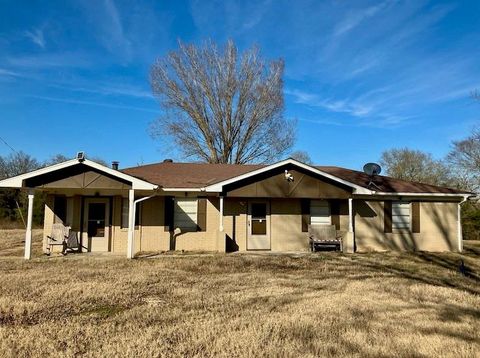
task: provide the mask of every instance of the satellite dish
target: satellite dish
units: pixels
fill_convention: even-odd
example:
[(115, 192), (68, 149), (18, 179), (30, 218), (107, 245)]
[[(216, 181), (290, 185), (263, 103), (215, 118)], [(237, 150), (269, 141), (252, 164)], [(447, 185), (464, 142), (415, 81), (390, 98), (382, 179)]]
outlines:
[(381, 172), (381, 166), (375, 163), (368, 163), (364, 165), (363, 169), (366, 174), (370, 177), (369, 183), (367, 184), (367, 188), (371, 189), (373, 187), (379, 190), (380, 189), (374, 182), (374, 178), (375, 176), (380, 174)]
[(368, 163), (363, 166), (363, 170), (367, 175), (372, 176), (379, 175), (381, 172), (381, 166), (375, 163)]

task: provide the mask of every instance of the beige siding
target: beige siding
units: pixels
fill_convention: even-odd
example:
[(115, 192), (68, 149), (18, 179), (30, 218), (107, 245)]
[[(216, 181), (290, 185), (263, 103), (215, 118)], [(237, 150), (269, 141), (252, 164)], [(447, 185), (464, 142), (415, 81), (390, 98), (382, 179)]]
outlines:
[(358, 251), (409, 250), (434, 251), (456, 251), (458, 246), (457, 229), (457, 203), (451, 202), (420, 202), (420, 233), (413, 233), (409, 230), (399, 231), (394, 231), (391, 233), (384, 233), (384, 213), (383, 209), (384, 205), (382, 201), (370, 201), (356, 200), (354, 204), (356, 214), (355, 217), (355, 240)]
[(127, 253), (127, 239), (128, 231), (126, 228), (124, 229), (121, 228), (122, 204), (122, 196), (114, 196), (113, 200), (111, 232), (111, 250), (116, 253)]
[(419, 250), (432, 251), (457, 251), (458, 249), (457, 203), (447, 202), (442, 203), (422, 202), (420, 208), (420, 219), (421, 239), (419, 243)]
[(271, 199), (271, 247), (272, 251), (308, 251), (309, 249), (307, 233), (302, 232), (301, 217), (301, 204), (300, 200)]
[(206, 216), (207, 222), (207, 230), (204, 232), (188, 232), (178, 235), (175, 239), (175, 244), (176, 250), (195, 250), (218, 251), (225, 251), (224, 245), (220, 245), (217, 241), (219, 224), (219, 211), (218, 207), (219, 203), (219, 198), (209, 197), (207, 201), (207, 212)]
[[(246, 251), (248, 230), (247, 219), (248, 198), (226, 197), (224, 205), (224, 222), (225, 238), (218, 234), (219, 220), (219, 198), (210, 196), (207, 201), (207, 230), (203, 232), (186, 232), (172, 238), (170, 233), (165, 230), (164, 213), (164, 197), (157, 197), (144, 201), (141, 205), (141, 225), (135, 229), (135, 252), (178, 250), (224, 251), (226, 246), (229, 251)], [(384, 224), (383, 201), (354, 200), (355, 216), (355, 239), (357, 251), (384, 250), (413, 250), (440, 251), (457, 250), (457, 202), (421, 202), (420, 207), (420, 233), (412, 234), (409, 230), (384, 234)], [(270, 199), (270, 215), (271, 251), (299, 251), (308, 250), (307, 233), (301, 231), (301, 199), (297, 198)], [(118, 253), (126, 253), (128, 229), (121, 229), (121, 214), (122, 196), (114, 196), (112, 202), (111, 251)], [(67, 221), (75, 231), (80, 231), (81, 205), (81, 195), (68, 197)], [(46, 235), (50, 235), (54, 218), (54, 195), (47, 195), (45, 208), (44, 241), (46, 243)], [(348, 229), (348, 200), (342, 199), (340, 207), (340, 230), (344, 235)]]
[[(67, 203), (67, 212), (65, 225), (70, 226), (73, 231), (80, 232), (81, 208), (81, 196), (77, 196), (66, 197)], [(62, 222), (55, 213), (54, 200), (55, 196), (49, 194), (46, 198), (44, 218), (44, 234), (43, 249), (45, 253), (46, 251), (47, 236), (51, 235), (52, 227), (54, 222)], [(61, 252), (62, 248), (61, 246), (54, 246), (53, 249), (54, 252)]]
[[(270, 205), (271, 219), (270, 217), (271, 247), (271, 251), (304, 251), (309, 249), (307, 232), (302, 232), (301, 221), (301, 199), (270, 199)], [(225, 203), (225, 211), (224, 226), (227, 236), (227, 240), (235, 241), (238, 251), (246, 251), (247, 247), (247, 235), (248, 231), (247, 220), (247, 215), (248, 199), (243, 198), (226, 198)], [(345, 233), (348, 229), (348, 203), (342, 199), (340, 214), (340, 230)]]
[(44, 188), (60, 188), (63, 190), (68, 189), (87, 188), (95, 190), (104, 189), (129, 189), (130, 186), (117, 180), (108, 177), (100, 174), (94, 171), (87, 171), (87, 172), (75, 175), (39, 186), (39, 187)]
[[(218, 241), (219, 214), (218, 207), (218, 198), (212, 197), (208, 198), (207, 203), (207, 231), (187, 232), (182, 233), (173, 237), (170, 232), (166, 231), (164, 219), (164, 197), (157, 197), (145, 201), (141, 203), (141, 225), (135, 229), (135, 252), (179, 250), (191, 251), (195, 250), (208, 251), (225, 251), (225, 244)], [(128, 229), (120, 229), (121, 215), (121, 197), (116, 197), (114, 207), (113, 244), (113, 252), (126, 252)]]
[(164, 230), (164, 197), (155, 197), (141, 203), (141, 225), (139, 229), (136, 233), (136, 237), (140, 238), (136, 241), (135, 250), (138, 251), (165, 251), (169, 250), (169, 233)]
[(236, 198), (232, 198), (226, 197), (224, 205), (224, 230), (227, 236), (227, 241), (230, 245), (226, 244), (229, 251), (246, 251), (247, 218), (247, 209), (248, 207), (246, 199)]
[(293, 175), (295, 181), (291, 182), (286, 181), (284, 173), (278, 174), (273, 176), (241, 187), (228, 192), (228, 197), (235, 197), (280, 198), (348, 198), (350, 194), (349, 190), (343, 188), (329, 183), (325, 181), (300, 172), (295, 170), (288, 171)]
[(43, 244), (43, 251), (46, 252), (47, 244), (47, 236), (51, 235), (52, 228), (54, 221), (55, 215), (53, 209), (54, 211), (54, 195), (47, 195), (45, 203), (44, 218)]

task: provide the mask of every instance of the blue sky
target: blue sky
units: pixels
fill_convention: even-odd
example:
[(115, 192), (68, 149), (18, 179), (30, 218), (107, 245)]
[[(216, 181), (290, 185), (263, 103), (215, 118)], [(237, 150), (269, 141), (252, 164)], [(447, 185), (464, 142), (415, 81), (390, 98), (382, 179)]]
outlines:
[[(0, 1), (0, 136), (16, 149), (24, 151), (44, 160), (57, 153), (73, 156), (77, 150), (84, 150), (88, 155), (121, 161), (121, 167), (158, 161), (170, 156), (180, 160), (168, 139), (152, 140), (148, 134), (148, 126), (162, 111), (151, 94), (148, 79), (149, 68), (155, 59), (176, 48), (178, 40), (199, 43), (209, 38), (220, 43), (232, 38), (241, 49), (257, 43), (267, 58), (284, 58), (286, 64), (285, 79), (286, 115), (298, 119), (298, 137), (295, 149), (308, 151), (316, 164), (337, 165), (358, 169), (367, 161), (376, 161), (384, 149), (406, 146), (426, 151), (441, 159), (449, 150), (451, 141), (465, 137), (471, 128), (480, 122), (480, 105), (472, 100), (470, 94), (475, 88), (480, 89), (480, 1), (267, 1), (118, 1), (114, 0), (78, 1)], [(0, 155), (8, 155), (10, 149), (0, 141)]]

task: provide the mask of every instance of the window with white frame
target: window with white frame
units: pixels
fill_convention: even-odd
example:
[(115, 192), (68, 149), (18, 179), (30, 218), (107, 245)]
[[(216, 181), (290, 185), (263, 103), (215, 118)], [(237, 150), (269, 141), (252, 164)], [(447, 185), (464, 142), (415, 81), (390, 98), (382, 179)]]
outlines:
[(198, 200), (195, 198), (175, 198), (174, 215), (174, 227), (179, 228), (185, 231), (197, 231), (197, 216)]
[[(129, 199), (127, 198), (122, 198), (122, 204), (121, 211), (122, 209), (121, 216), (121, 228), (123, 229), (128, 228), (129, 222), (128, 224), (129, 216)], [(135, 226), (138, 226), (140, 221), (140, 216), (141, 204), (139, 204), (138, 206), (137, 204), (137, 208), (135, 211)]]
[(328, 201), (324, 200), (310, 200), (310, 221), (311, 225), (331, 225), (330, 209)]
[(392, 229), (397, 230), (409, 230), (411, 221), (410, 206), (410, 202), (398, 201), (394, 201), (392, 204)]

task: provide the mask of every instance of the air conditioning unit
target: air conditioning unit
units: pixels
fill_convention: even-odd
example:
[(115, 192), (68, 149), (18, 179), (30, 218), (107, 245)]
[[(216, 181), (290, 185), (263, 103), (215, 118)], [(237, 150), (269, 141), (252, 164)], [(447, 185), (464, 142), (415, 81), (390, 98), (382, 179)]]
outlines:
[(79, 151), (78, 153), (77, 151), (76, 158), (79, 162), (83, 162), (85, 159), (85, 153), (83, 151)]

